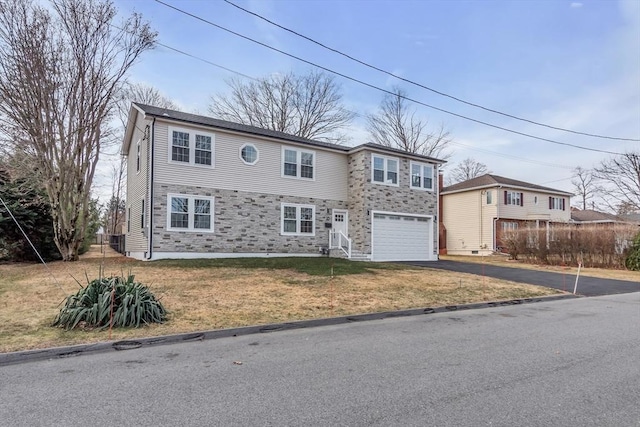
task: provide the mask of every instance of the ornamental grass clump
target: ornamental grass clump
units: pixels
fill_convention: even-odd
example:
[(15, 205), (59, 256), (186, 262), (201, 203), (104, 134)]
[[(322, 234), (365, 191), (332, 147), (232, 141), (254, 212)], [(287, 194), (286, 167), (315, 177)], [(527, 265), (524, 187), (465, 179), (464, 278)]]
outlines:
[(138, 327), (143, 324), (160, 323), (166, 321), (167, 313), (161, 302), (152, 293), (147, 286), (134, 281), (134, 275), (103, 277), (91, 281), (74, 295), (70, 295), (54, 321), (53, 325), (69, 330), (80, 326), (90, 328), (127, 327)]

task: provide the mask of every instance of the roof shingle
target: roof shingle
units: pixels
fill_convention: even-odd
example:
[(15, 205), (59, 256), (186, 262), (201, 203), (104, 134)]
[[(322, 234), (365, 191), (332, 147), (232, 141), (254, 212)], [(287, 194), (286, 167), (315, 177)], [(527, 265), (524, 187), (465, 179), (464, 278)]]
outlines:
[(554, 193), (572, 196), (572, 194), (565, 191), (559, 190), (530, 183), (513, 179), (491, 174), (486, 174), (478, 177), (449, 186), (442, 189), (442, 193), (450, 193), (489, 187), (496, 186), (502, 186), (523, 188), (541, 191), (550, 193)]

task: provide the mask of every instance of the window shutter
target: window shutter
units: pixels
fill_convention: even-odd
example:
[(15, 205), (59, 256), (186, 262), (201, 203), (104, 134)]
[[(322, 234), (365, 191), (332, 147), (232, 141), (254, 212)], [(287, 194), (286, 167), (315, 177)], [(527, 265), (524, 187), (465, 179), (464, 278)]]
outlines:
[(565, 200), (563, 197), (562, 202), (562, 209), (564, 212), (565, 208)]
[(524, 206), (524, 199), (522, 191), (520, 194), (520, 206)]
[(507, 202), (507, 192), (505, 189), (504, 194), (504, 203), (506, 206)]
[(553, 198), (551, 197), (549, 197), (549, 208), (550, 210), (553, 209)]

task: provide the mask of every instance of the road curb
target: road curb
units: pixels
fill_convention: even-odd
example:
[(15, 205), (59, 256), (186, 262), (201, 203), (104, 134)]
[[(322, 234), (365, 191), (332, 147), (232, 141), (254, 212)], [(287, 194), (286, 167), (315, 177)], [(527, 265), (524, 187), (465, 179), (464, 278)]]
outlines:
[(0, 353), (0, 366), (55, 359), (65, 358), (110, 351), (121, 351), (153, 346), (215, 339), (288, 330), (343, 324), (347, 323), (432, 314), (437, 313), (507, 306), (566, 299), (580, 298), (569, 294), (540, 297), (478, 303), (421, 308), (362, 314), (271, 324), (195, 332), (119, 341), (101, 342), (97, 343), (4, 353)]

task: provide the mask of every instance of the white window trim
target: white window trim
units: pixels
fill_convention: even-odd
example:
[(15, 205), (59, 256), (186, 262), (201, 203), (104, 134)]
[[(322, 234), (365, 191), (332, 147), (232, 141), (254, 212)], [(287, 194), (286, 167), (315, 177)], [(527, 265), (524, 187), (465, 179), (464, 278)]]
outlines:
[[(215, 228), (214, 224), (215, 214), (215, 197), (210, 196), (206, 196), (186, 194), (168, 193), (167, 197), (166, 218), (167, 216), (166, 227), (167, 231), (195, 232), (198, 233), (213, 233)], [(188, 216), (189, 228), (179, 228), (171, 227), (171, 199), (174, 197), (185, 198), (189, 199), (188, 212)], [(194, 212), (195, 202), (196, 198), (198, 200), (208, 200), (211, 202), (210, 209), (211, 220), (209, 229), (195, 228), (193, 227), (195, 214)]]
[[(288, 146), (282, 146), (281, 151), (281, 177), (290, 179), (294, 179), (310, 181), (315, 181), (317, 175), (316, 160), (317, 156), (315, 151), (312, 150), (302, 149), (298, 147)], [(296, 166), (297, 164), (296, 176), (285, 175), (285, 150), (296, 151)], [(301, 153), (307, 153), (312, 155), (313, 162), (312, 166), (313, 170), (313, 177), (311, 178), (301, 177)]]
[[(376, 154), (372, 154), (371, 159), (371, 182), (378, 185), (385, 185), (390, 186), (399, 187), (400, 181), (400, 159), (395, 157), (390, 157)], [(380, 158), (384, 160), (384, 178), (385, 178), (384, 182), (374, 181), (374, 171), (375, 173), (374, 164), (375, 158)], [(386, 182), (386, 179), (388, 171), (388, 160), (396, 161), (397, 167), (397, 181), (395, 184)]]
[(562, 204), (563, 206), (563, 200), (564, 198), (560, 196), (550, 196), (552, 199), (552, 206), (550, 210), (559, 211), (563, 211)]
[[(507, 202), (504, 206), (523, 206), (524, 204), (522, 198), (524, 197), (524, 193), (518, 191), (506, 190), (507, 192)], [(516, 199), (519, 203), (513, 203)]]
[[(186, 165), (203, 168), (211, 169), (215, 168), (215, 134), (191, 128), (180, 128), (182, 127), (169, 126), (168, 129), (167, 141), (168, 145), (168, 162), (172, 164), (181, 165)], [(172, 147), (173, 133), (174, 131), (181, 132), (185, 132), (189, 134), (189, 162), (174, 161), (172, 158)], [(199, 164), (195, 164), (196, 139), (196, 135), (206, 136), (211, 138), (211, 165)]]
[[(309, 205), (290, 203), (282, 202), (281, 205), (280, 215), (281, 229), (281, 235), (288, 236), (315, 236), (316, 228), (316, 212), (315, 205)], [(296, 232), (284, 232), (284, 206), (291, 207), (296, 207)], [(311, 208), (312, 210), (313, 225), (312, 226), (312, 233), (300, 233), (301, 223), (300, 208)]]
[[(436, 169), (434, 164), (425, 163), (410, 161), (410, 167), (409, 171), (410, 175), (409, 176), (410, 188), (424, 191), (428, 191), (433, 192), (435, 188), (434, 182), (435, 180), (435, 175)], [(431, 182), (431, 188), (426, 188), (421, 185), (424, 183), (424, 166), (431, 167), (432, 171)], [(413, 186), (413, 166), (417, 165), (421, 167), (420, 172), (420, 186)]]
[[(248, 143), (244, 143), (239, 149), (238, 154), (240, 159), (244, 164), (249, 165), (256, 165), (259, 159), (259, 151), (255, 145), (256, 144)], [(242, 156), (242, 151), (245, 147), (249, 147), (247, 146), (253, 147), (256, 152), (256, 160), (253, 162), (247, 162)], [(315, 175), (315, 170), (314, 172), (314, 177)]]

